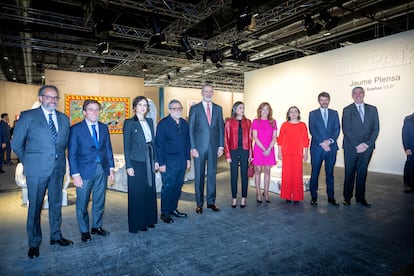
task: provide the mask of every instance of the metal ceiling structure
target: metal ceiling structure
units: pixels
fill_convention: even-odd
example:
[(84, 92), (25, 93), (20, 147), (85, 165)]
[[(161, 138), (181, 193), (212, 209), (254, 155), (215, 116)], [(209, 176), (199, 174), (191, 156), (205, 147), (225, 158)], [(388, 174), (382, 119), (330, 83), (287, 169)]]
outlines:
[(244, 92), (244, 73), (278, 63), (413, 29), (414, 25), (414, 1), (384, 0), (312, 1), (244, 0), (213, 0), (209, 1), (161, 0), (132, 1), (128, 0), (15, 0), (3, 0), (0, 15), (0, 79), (30, 84), (43, 84), (44, 69), (50, 69), (140, 77), (144, 78), (145, 86), (165, 86), (199, 88), (204, 81), (211, 81), (219, 91)]

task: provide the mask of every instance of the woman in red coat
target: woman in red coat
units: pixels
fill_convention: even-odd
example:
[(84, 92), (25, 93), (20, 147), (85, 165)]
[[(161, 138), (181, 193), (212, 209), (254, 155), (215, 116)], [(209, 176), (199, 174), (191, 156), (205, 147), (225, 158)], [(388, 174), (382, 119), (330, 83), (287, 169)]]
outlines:
[(293, 106), (288, 109), (286, 122), (282, 124), (278, 139), (278, 159), (282, 160), (282, 180), (280, 197), (284, 199), (288, 202), (292, 202), (297, 203), (304, 199), (303, 180), (303, 161), (306, 161), (308, 157), (308, 150), (309, 144), (308, 131), (305, 123), (300, 121), (300, 110), (295, 106)]
[(244, 104), (239, 101), (234, 104), (232, 110), (232, 117), (226, 121), (225, 128), (225, 145), (224, 150), (227, 162), (230, 162), (231, 181), (232, 203), (231, 205), (234, 209), (237, 205), (237, 193), (238, 171), (238, 166), (240, 163), (240, 172), (242, 188), (242, 196), (240, 204), (240, 208), (244, 208), (246, 205), (248, 178), (247, 172), (248, 168), (248, 163), (252, 156), (251, 147), (251, 121), (244, 117)]

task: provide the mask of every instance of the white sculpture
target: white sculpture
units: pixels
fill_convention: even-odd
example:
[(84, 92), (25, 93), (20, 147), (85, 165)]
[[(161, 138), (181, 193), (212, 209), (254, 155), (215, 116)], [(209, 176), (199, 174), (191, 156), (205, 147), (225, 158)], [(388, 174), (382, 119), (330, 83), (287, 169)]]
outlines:
[[(23, 165), (24, 164), (20, 163), (16, 166), (15, 175), (15, 181), (17, 186), (22, 187), (22, 204), (26, 206), (28, 206), (29, 203), (27, 191), (26, 177), (23, 173)], [(66, 171), (63, 182), (62, 195), (62, 206), (67, 206), (68, 201), (67, 200), (67, 187), (69, 186), (70, 180), (68, 161), (66, 159)], [(44, 209), (48, 209), (49, 205), (48, 201), (48, 197), (46, 194), (45, 196), (42, 207)]]

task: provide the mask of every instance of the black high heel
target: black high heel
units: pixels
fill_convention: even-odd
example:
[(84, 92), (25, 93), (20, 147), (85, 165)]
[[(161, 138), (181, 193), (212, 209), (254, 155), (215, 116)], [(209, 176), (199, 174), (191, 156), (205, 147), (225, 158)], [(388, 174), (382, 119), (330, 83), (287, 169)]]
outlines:
[(271, 203), (271, 202), (268, 198), (267, 200), (265, 194), (263, 191), (263, 195), (265, 198), (266, 203)]

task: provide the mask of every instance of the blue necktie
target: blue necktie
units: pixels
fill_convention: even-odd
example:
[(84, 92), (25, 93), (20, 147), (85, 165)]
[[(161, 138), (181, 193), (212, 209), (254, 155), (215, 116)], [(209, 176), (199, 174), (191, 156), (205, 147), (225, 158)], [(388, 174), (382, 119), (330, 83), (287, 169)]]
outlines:
[(49, 113), (49, 127), (51, 131), (52, 136), (56, 142), (57, 136), (57, 130), (54, 123), (52, 116), (52, 113)]
[(359, 104), (358, 109), (361, 119), (362, 123), (364, 123), (364, 114), (361, 104), (360, 106)]
[(327, 111), (325, 108), (323, 111), (323, 119), (325, 127), (326, 128), (327, 128), (327, 124), (328, 120)]
[(90, 125), (92, 126), (93, 138), (94, 142), (96, 146), (97, 149), (98, 147), (98, 138), (96, 129), (96, 125)]

